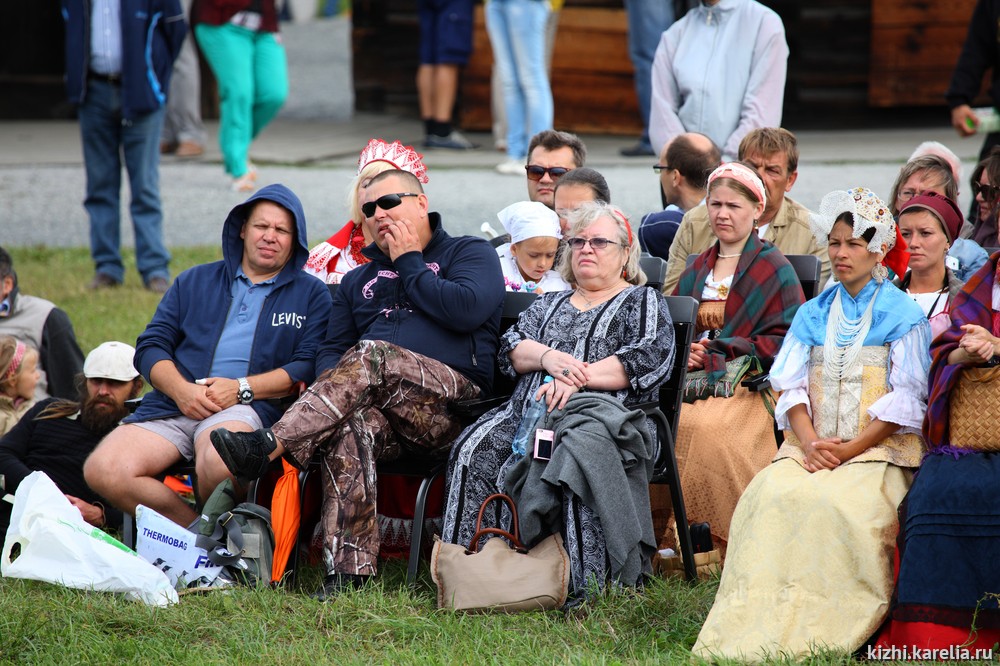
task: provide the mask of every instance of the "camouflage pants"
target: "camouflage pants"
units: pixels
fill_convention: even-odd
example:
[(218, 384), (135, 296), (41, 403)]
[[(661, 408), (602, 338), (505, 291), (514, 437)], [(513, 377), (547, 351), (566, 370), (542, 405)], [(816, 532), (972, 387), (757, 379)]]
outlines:
[(339, 364), (316, 381), (272, 428), (297, 466), (304, 468), (319, 451), (323, 490), (322, 522), (324, 537), (324, 559), (328, 572), (367, 575), (375, 573), (380, 544), (376, 507), (375, 463), (379, 460), (393, 460), (404, 452), (442, 457), (460, 432), (462, 424), (448, 412), (448, 403), (477, 397), (478, 386), (447, 365), (383, 341), (362, 341), (343, 356)]

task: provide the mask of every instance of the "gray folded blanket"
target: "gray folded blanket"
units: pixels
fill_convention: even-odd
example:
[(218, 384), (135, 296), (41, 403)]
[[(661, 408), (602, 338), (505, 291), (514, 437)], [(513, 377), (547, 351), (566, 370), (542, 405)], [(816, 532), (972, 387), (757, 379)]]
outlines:
[(562, 501), (564, 489), (573, 493), (599, 517), (605, 538), (612, 579), (633, 586), (648, 569), (656, 545), (652, 522), (648, 486), (654, 465), (655, 443), (646, 426), (646, 418), (641, 410), (628, 410), (612, 395), (595, 392), (585, 392), (572, 395), (563, 410), (555, 410), (546, 417), (544, 427), (555, 431), (558, 443), (549, 462), (533, 460), (530, 453), (511, 468), (506, 478), (506, 491), (517, 504), (522, 541), (529, 547), (563, 528)]

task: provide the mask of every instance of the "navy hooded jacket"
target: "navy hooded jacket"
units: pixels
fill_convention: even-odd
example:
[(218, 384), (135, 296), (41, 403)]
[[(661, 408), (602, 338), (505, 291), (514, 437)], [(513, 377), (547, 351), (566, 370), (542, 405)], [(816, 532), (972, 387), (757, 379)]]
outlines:
[[(121, 0), (122, 44), (121, 100), (123, 118), (130, 119), (155, 111), (165, 105), (174, 61), (179, 53), (187, 31), (187, 26), (179, 0)], [(69, 102), (82, 105), (86, 94), (90, 57), (90, 41), (92, 0), (61, 0), (61, 6), (65, 27), (65, 49), (66, 83)]]
[(362, 251), (372, 261), (347, 272), (336, 295), (329, 330), (316, 360), (318, 375), (337, 364), (345, 351), (361, 340), (382, 340), (446, 364), (477, 384), (486, 393), (491, 392), (498, 339), (498, 331), (505, 293), (503, 278), (497, 254), (485, 239), (467, 236), (452, 237), (443, 230), (439, 213), (430, 213), (428, 221), (433, 234), (423, 252), (407, 252), (393, 262), (373, 243)]
[[(276, 277), (275, 286), (265, 300), (252, 344), (247, 375), (257, 375), (282, 367), (294, 382), (312, 383), (314, 376), (314, 361), (331, 313), (331, 296), (325, 283), (301, 270), (308, 256), (306, 222), (299, 198), (284, 185), (268, 185), (229, 212), (223, 228), (223, 260), (190, 268), (179, 275), (163, 297), (151, 321), (137, 340), (134, 365), (148, 381), (153, 365), (164, 360), (173, 361), (181, 375), (190, 381), (208, 376), (232, 301), (231, 288), (244, 254), (240, 231), (253, 205), (260, 200), (275, 202), (293, 213), (296, 225), (295, 247), (291, 258)], [(140, 407), (125, 422), (143, 421), (180, 415), (180, 411), (173, 400), (157, 389), (144, 396)], [(281, 416), (280, 410), (268, 401), (256, 400), (251, 404), (267, 428)]]

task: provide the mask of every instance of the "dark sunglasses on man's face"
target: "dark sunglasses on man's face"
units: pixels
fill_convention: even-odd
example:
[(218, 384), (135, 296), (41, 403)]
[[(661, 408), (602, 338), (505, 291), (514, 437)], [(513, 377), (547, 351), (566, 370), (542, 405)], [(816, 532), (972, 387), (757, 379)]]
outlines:
[(384, 195), (378, 198), (374, 201), (364, 203), (361, 207), (361, 209), (366, 218), (370, 218), (375, 214), (376, 206), (386, 211), (399, 206), (402, 202), (402, 197), (415, 197), (420, 195), (416, 193), (394, 193)]
[(539, 181), (547, 172), (552, 180), (557, 180), (571, 170), (570, 168), (558, 167), (552, 167), (548, 168), (537, 165), (526, 165), (525, 167), (528, 179), (534, 181)]
[(1000, 187), (974, 182), (972, 184), (973, 196), (977, 195), (981, 193), (985, 201), (996, 201), (1000, 195)]

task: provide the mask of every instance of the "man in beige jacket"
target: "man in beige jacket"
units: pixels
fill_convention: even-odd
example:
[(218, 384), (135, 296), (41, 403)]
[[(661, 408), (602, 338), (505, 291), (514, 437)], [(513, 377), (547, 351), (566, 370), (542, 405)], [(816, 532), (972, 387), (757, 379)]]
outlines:
[[(818, 246), (809, 226), (809, 210), (784, 195), (791, 190), (797, 177), (798, 148), (795, 136), (784, 128), (759, 128), (748, 133), (741, 142), (739, 148), (739, 159), (754, 166), (764, 183), (767, 193), (766, 207), (758, 222), (758, 232), (761, 238), (771, 242), (786, 255), (801, 254), (812, 254), (820, 258), (822, 264), (820, 285), (825, 284), (830, 274), (830, 264), (826, 249)], [(701, 253), (710, 247), (716, 240), (709, 223), (706, 204), (701, 204), (685, 214), (670, 248), (666, 278), (663, 289), (665, 294), (672, 294), (685, 267), (688, 255)]]

